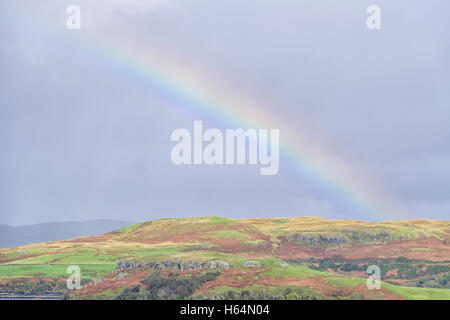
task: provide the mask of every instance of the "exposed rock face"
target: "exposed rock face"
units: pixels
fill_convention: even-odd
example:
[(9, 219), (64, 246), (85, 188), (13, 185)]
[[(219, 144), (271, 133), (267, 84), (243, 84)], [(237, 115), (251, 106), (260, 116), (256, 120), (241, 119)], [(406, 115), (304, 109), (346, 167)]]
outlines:
[(302, 242), (308, 245), (319, 245), (323, 244), (327, 245), (334, 244), (341, 244), (369, 242), (374, 242), (385, 241), (393, 238), (393, 234), (390, 232), (382, 232), (378, 233), (372, 232), (368, 232), (364, 233), (360, 232), (351, 232), (347, 234), (342, 234), (327, 236), (322, 235), (316, 236), (307, 235), (301, 234), (296, 234), (292, 236), (293, 240)]
[(288, 266), (288, 264), (286, 263), (279, 262), (275, 262), (275, 264), (283, 268), (289, 267)]
[(243, 264), (244, 267), (260, 267), (261, 265), (262, 264), (258, 261), (245, 261)]
[(252, 247), (263, 246), (267, 245), (268, 243), (266, 241), (262, 240), (257, 240), (255, 241), (247, 241), (246, 244)]
[(294, 240), (303, 242), (310, 245), (329, 244), (347, 243), (348, 241), (342, 236), (338, 235), (334, 236), (323, 236), (321, 235), (317, 237), (315, 236), (304, 235), (300, 234), (297, 234), (293, 236)]
[(212, 269), (216, 268), (225, 269), (229, 268), (233, 265), (225, 261), (215, 260), (216, 261), (203, 262), (195, 260), (196, 261), (183, 261), (180, 259), (175, 259), (173, 260), (169, 259), (161, 262), (150, 262), (130, 261), (126, 261), (122, 260), (117, 263), (117, 269), (129, 269), (134, 270), (151, 268), (157, 270), (164, 270), (168, 269), (179, 270), (189, 270), (208, 269)]
[(120, 272), (116, 277), (115, 279), (117, 280), (121, 280), (125, 279), (128, 275), (128, 273), (126, 272)]
[(211, 244), (207, 243), (201, 243), (203, 244), (199, 244), (197, 247), (200, 249), (209, 249), (215, 247)]

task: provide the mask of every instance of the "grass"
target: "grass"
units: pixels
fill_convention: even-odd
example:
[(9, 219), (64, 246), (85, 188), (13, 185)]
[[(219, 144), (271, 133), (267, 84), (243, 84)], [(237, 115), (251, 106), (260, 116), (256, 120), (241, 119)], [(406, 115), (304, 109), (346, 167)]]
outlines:
[(272, 223), (276, 223), (285, 224), (289, 222), (290, 220), (286, 218), (281, 218), (273, 220), (272, 219)]
[[(0, 279), (38, 278), (67, 278), (71, 275), (66, 272), (69, 265), (44, 265), (4, 265), (0, 266)], [(107, 264), (109, 265), (79, 265), (81, 272), (81, 276), (82, 280), (87, 280), (89, 281), (97, 279), (110, 272), (115, 269), (115, 265)]]
[(140, 227), (143, 223), (138, 223), (136, 224), (124, 227), (118, 230), (121, 234), (126, 234)]
[[(391, 292), (406, 299), (415, 300), (450, 300), (450, 289), (421, 288), (415, 287), (410, 287), (398, 286), (394, 285), (384, 282), (381, 283), (381, 288)], [(327, 277), (326, 281), (334, 286), (339, 287), (343, 287), (351, 289), (356, 287), (359, 285), (366, 285), (366, 279), (350, 277), (340, 276), (333, 276), (331, 277)]]
[[(310, 269), (306, 267), (301, 265), (297, 265), (287, 264), (282, 260), (274, 258), (267, 258), (259, 260), (264, 268), (269, 268), (269, 271), (261, 274), (263, 276), (268, 276), (272, 278), (296, 278), (300, 279), (312, 277), (326, 274), (326, 273)], [(284, 264), (286, 266), (281, 266)]]
[(351, 277), (339, 276), (329, 276), (331, 277), (326, 277), (325, 280), (326, 281), (336, 287), (354, 288), (361, 284), (366, 284), (366, 280), (364, 279)]
[(17, 260), (10, 262), (5, 265), (14, 265), (21, 264), (25, 265), (42, 264), (102, 264), (106, 264), (108, 263), (113, 264), (122, 257), (115, 255), (108, 255), (100, 254), (96, 255), (92, 254), (63, 253), (61, 254), (56, 254), (42, 255), (23, 259)]
[(140, 258), (151, 258), (168, 256), (173, 255), (180, 252), (183, 248), (175, 247), (154, 247), (156, 248), (140, 249), (133, 252), (133, 257)]
[(421, 288), (414, 287), (410, 287), (396, 286), (391, 284), (385, 283), (381, 284), (382, 289), (385, 289), (406, 299), (413, 300), (450, 300), (450, 289)]

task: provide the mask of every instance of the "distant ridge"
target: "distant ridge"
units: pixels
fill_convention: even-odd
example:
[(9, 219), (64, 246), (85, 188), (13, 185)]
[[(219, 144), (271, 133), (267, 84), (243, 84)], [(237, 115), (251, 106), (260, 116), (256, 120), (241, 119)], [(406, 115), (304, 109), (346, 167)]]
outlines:
[(122, 221), (118, 220), (89, 220), (91, 221), (71, 222), (57, 222), (18, 226), (0, 225), (0, 248), (10, 248), (20, 246), (27, 244), (58, 240), (63, 240), (85, 236), (91, 236), (108, 232), (133, 224), (133, 222)]

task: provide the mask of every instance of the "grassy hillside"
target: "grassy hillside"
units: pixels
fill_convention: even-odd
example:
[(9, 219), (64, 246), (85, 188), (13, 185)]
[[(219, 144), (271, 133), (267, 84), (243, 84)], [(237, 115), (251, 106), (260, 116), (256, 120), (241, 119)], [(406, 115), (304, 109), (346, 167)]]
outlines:
[[(313, 217), (291, 218), (273, 218), (238, 220), (215, 217), (201, 217), (181, 219), (163, 219), (136, 224), (106, 234), (69, 240), (40, 243), (9, 249), (0, 249), (0, 293), (20, 291), (55, 290), (69, 294), (69, 298), (109, 299), (113, 298), (150, 299), (196, 298), (243, 299), (450, 299), (450, 222), (442, 221), (420, 220), (373, 223), (350, 220), (329, 220)], [(64, 283), (69, 275), (66, 271), (69, 265), (77, 265), (81, 268), (83, 288), (67, 293), (62, 285), (48, 286), (41, 283)], [(383, 282), (380, 290), (368, 290), (366, 269), (369, 265), (379, 265)]]

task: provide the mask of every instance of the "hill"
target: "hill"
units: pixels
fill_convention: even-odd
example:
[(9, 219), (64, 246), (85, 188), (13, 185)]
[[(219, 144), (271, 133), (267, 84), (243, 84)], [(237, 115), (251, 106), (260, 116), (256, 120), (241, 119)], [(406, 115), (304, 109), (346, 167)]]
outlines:
[[(450, 222), (429, 220), (394, 221), (377, 223), (351, 220), (330, 220), (314, 217), (249, 219), (238, 220), (215, 217), (199, 217), (180, 219), (163, 219), (135, 224), (104, 234), (81, 238), (26, 245), (18, 248), (0, 250), (0, 293), (23, 292), (30, 294), (60, 292), (70, 299), (280, 299), (450, 299)], [(83, 288), (69, 292), (64, 288), (69, 265), (77, 265), (81, 268)], [(369, 290), (366, 284), (368, 267), (374, 265), (380, 268), (382, 284), (380, 290)]]

